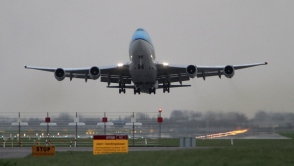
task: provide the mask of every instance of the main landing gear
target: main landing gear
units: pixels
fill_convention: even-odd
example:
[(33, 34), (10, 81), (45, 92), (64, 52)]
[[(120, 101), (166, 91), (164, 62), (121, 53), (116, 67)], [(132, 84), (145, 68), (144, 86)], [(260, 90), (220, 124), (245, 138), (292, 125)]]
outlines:
[(136, 93), (140, 94), (140, 88), (134, 87), (134, 94), (136, 94)]
[(163, 84), (163, 92), (164, 94), (167, 90), (168, 94), (170, 91), (170, 83), (167, 83)]
[(121, 94), (121, 92), (125, 93), (126, 92), (125, 88), (125, 84), (119, 84), (119, 94)]
[(156, 94), (156, 89), (154, 87), (150, 87), (149, 90), (149, 94), (153, 93)]

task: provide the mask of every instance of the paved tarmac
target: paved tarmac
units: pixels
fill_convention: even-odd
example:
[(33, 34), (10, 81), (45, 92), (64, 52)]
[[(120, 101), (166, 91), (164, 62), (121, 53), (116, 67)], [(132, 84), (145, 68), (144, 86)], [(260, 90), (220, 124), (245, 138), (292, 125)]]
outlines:
[(242, 134), (233, 136), (229, 136), (225, 137), (215, 138), (216, 139), (290, 139), (292, 138), (285, 137), (275, 133), (257, 133), (255, 134)]

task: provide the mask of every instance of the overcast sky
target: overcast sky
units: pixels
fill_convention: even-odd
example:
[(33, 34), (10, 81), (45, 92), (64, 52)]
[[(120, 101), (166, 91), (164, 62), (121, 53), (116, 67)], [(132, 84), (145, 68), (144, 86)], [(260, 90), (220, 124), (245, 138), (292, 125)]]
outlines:
[[(119, 1), (52, 1), (20, 1), (0, 0), (0, 103), (0, 113), (7, 112), (130, 112), (156, 112), (158, 108), (163, 108), (163, 116), (169, 116), (171, 111), (176, 109), (181, 110), (207, 111), (211, 110), (224, 112), (235, 111), (244, 113), (250, 117), (258, 110), (264, 110), (270, 112), (293, 112), (294, 104), (293, 72), (294, 54), (294, 1), (278, 1), (274, 0), (250, 1), (246, 0), (218, 1), (187, 1), (172, 0), (164, 1), (153, 0), (145, 1), (129, 0)], [(154, 44), (157, 61), (183, 65), (215, 65), (242, 64), (269, 61), (269, 65), (251, 68), (237, 71), (232, 79), (212, 77), (206, 79), (198, 78), (183, 83), (192, 85), (192, 87), (171, 89), (169, 94), (158, 90), (156, 95), (143, 94), (139, 95), (134, 95), (132, 90), (127, 89), (126, 94), (118, 94), (118, 89), (107, 89), (104, 82), (90, 80), (86, 84), (84, 80), (74, 79), (71, 83), (68, 78), (60, 82), (55, 79), (53, 73), (44, 72), (24, 69), (24, 65), (48, 67), (84, 67), (114, 65), (120, 62), (128, 62), (128, 48), (131, 37), (135, 30), (140, 27), (144, 28), (149, 34)]]

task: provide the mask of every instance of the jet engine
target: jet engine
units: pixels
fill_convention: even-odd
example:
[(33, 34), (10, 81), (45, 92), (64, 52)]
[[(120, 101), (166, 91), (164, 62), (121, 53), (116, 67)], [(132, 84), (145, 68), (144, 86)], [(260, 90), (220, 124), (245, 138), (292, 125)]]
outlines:
[(54, 73), (55, 78), (59, 81), (65, 80), (64, 79), (66, 75), (65, 72), (62, 68), (57, 68)]
[(224, 75), (228, 78), (232, 78), (234, 75), (234, 67), (230, 65), (228, 65), (224, 67), (223, 71)]
[(100, 74), (100, 69), (98, 67), (94, 66), (89, 69), (89, 74), (92, 79), (95, 80), (99, 78), (101, 73)]
[(191, 78), (195, 78), (193, 77), (197, 76), (197, 67), (193, 65), (189, 65), (188, 67), (187, 65), (186, 71), (187, 75)]

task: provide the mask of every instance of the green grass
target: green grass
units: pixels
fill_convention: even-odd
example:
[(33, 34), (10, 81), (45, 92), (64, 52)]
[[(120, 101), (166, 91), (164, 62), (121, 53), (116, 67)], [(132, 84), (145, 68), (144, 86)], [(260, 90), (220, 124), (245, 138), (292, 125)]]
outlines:
[[(196, 147), (203, 147), (203, 148), (169, 151), (153, 151), (131, 152), (124, 154), (115, 154), (93, 155), (92, 152), (75, 152), (71, 151), (65, 152), (56, 152), (56, 155), (51, 157), (33, 157), (30, 155), (24, 158), (12, 159), (0, 159), (0, 166), (4, 165), (11, 166), (24, 166), (28, 165), (57, 166), (69, 165), (73, 166), (78, 165), (92, 165), (113, 166), (117, 165), (121, 166), (128, 165), (138, 165), (143, 166), (147, 165), (158, 166), (166, 165), (171, 166), (181, 165), (190, 166), (190, 165), (197, 166), (213, 165), (228, 166), (233, 165), (248, 166), (261, 165), (278, 166), (282, 165), (285, 166), (289, 165), (294, 166), (294, 132), (285, 132), (280, 134), (293, 139), (285, 140), (249, 140), (235, 139), (232, 147), (230, 139), (196, 139)], [(148, 140), (148, 143), (160, 144), (160, 146), (172, 146), (179, 147), (179, 139), (173, 138), (172, 139)], [(145, 146), (145, 139), (135, 139), (135, 146)], [(87, 146), (92, 146), (92, 141), (87, 141)], [(132, 139), (129, 140), (129, 145), (132, 145)]]
[(294, 140), (294, 132), (283, 132), (279, 133), (279, 134), (286, 137), (291, 138)]
[[(148, 138), (147, 140), (147, 144), (145, 144), (145, 139), (139, 138), (135, 139), (134, 140), (134, 146), (179, 146), (179, 139), (177, 138), (168, 139), (164, 138), (160, 139), (152, 139)], [(73, 148), (74, 144), (74, 139), (66, 138), (50, 138), (51, 143), (50, 145), (58, 147), (69, 147), (71, 143)], [(32, 139), (26, 138), (22, 138), (21, 137), (20, 142), (22, 142), (22, 147), (27, 147), (36, 146), (38, 141), (40, 146), (45, 146), (46, 144), (46, 138), (42, 138), (39, 140), (35, 138), (30, 138)], [(93, 145), (93, 140), (90, 138), (79, 138), (77, 141), (77, 146), (80, 147), (92, 147)], [(15, 140), (8, 139), (6, 142), (6, 147), (19, 147), (19, 145), (18, 140), (14, 139)], [(129, 138), (129, 146), (133, 146), (133, 140)]]
[[(145, 139), (135, 139), (134, 142), (134, 146), (136, 147), (145, 146), (149, 146), (154, 147), (152, 146), (174, 147), (179, 147), (179, 138), (164, 138), (160, 139), (147, 139), (147, 145), (145, 143)], [(259, 145), (264, 143), (269, 144), (285, 144), (285, 143), (289, 144), (293, 143), (293, 139), (278, 141), (280, 140), (260, 140), (258, 139), (254, 140), (250, 140), (234, 139), (233, 142), (235, 146), (259, 146)], [(229, 139), (196, 139), (196, 146), (199, 147), (220, 147), (231, 146), (231, 140)], [(50, 144), (53, 145), (57, 147), (69, 147), (70, 145), (71, 139), (67, 138), (68, 139), (51, 139), (53, 143), (54, 144)], [(78, 139), (78, 147), (92, 147), (93, 145), (92, 139)], [(21, 139), (21, 141), (26, 143), (23, 143), (23, 147), (30, 147), (37, 144), (34, 144), (34, 143), (32, 139), (30, 143), (26, 140)], [(42, 139), (38, 142), (40, 142), (39, 146), (45, 146), (46, 144), (46, 139)], [(10, 140), (6, 143), (6, 147), (10, 147), (12, 146), (12, 142)], [(294, 139), (294, 134), (288, 133), (290, 134), (281, 134), (283, 135), (291, 138), (292, 135)], [(133, 140), (129, 138), (129, 146), (132, 147), (133, 145)], [(18, 147), (18, 141), (17, 143), (15, 139), (12, 147)], [(74, 146), (74, 142), (72, 142), (72, 147)]]
[(24, 158), (20, 159), (0, 160), (0, 163), (7, 163), (13, 165), (19, 165), (24, 166), (28, 165), (32, 166), (36, 165), (49, 166), (69, 165), (73, 166), (78, 165), (143, 165), (149, 165), (155, 166), (170, 165), (241, 165), (294, 165), (294, 146), (274, 146), (264, 144), (260, 146), (249, 146), (220, 148), (204, 149), (195, 149), (171, 151), (135, 152), (130, 152), (126, 154), (93, 155), (92, 152), (57, 152), (55, 156), (51, 157), (33, 157), (30, 155)]
[[(235, 139), (233, 147), (231, 144), (231, 140), (227, 139), (210, 139), (208, 140), (196, 139), (196, 146), (205, 148), (170, 151), (153, 151), (131, 152), (124, 154), (115, 154), (93, 155), (92, 152), (56, 152), (56, 155), (52, 157), (33, 157), (30, 155), (24, 158), (14, 159), (4, 159), (0, 160), (0, 165), (35, 166), (33, 165), (52, 166), (59, 166), (68, 165), (72, 166), (79, 165), (99, 165), (104, 166), (121, 165), (119, 166), (128, 165), (138, 165), (142, 166), (146, 165), (159, 166), (167, 165), (171, 166), (184, 165), (198, 165), (202, 166), (209, 165), (221, 165), (219, 166), (242, 165), (246, 166), (251, 165), (266, 166), (270, 165), (277, 166), (284, 165), (282, 166), (294, 165), (294, 139), (285, 140), (247, 140)], [(161, 139), (159, 143), (163, 146), (179, 146), (179, 139)], [(294, 132), (290, 133), (281, 133), (281, 135), (294, 138)], [(137, 139), (138, 143), (142, 143), (143, 139)]]
[[(134, 139), (134, 146), (156, 146), (178, 147), (179, 145), (179, 138), (170, 138), (152, 139), (148, 138), (147, 141), (147, 145), (145, 143), (145, 138), (136, 138), (138, 139)], [(217, 146), (215, 147), (223, 146), (227, 146), (231, 145), (231, 140), (227, 139), (222, 140), (218, 139), (197, 139), (196, 142), (196, 146)], [(53, 145), (57, 147), (69, 147), (71, 143), (73, 147), (74, 145), (74, 139), (70, 138), (51, 138), (47, 140), (51, 140), (52, 144), (49, 145)], [(30, 147), (37, 144), (38, 141), (40, 146), (45, 146), (46, 144), (46, 138), (42, 138), (39, 140), (35, 138), (21, 138), (20, 141), (21, 142), (23, 147)], [(233, 143), (239, 146), (252, 146), (259, 145), (261, 141), (262, 142), (267, 141), (265, 142), (271, 143), (272, 140), (251, 140), (250, 144), (249, 145), (246, 139), (246, 141), (238, 139), (235, 139)], [(77, 142), (77, 146), (80, 147), (92, 147), (93, 143), (91, 138), (78, 138)], [(13, 140), (9, 139), (6, 142), (6, 147), (19, 147), (18, 140), (16, 139)], [(280, 134), (287, 137), (292, 138), (294, 141), (294, 132), (281, 132)], [(133, 146), (133, 140), (129, 138), (129, 146)]]

